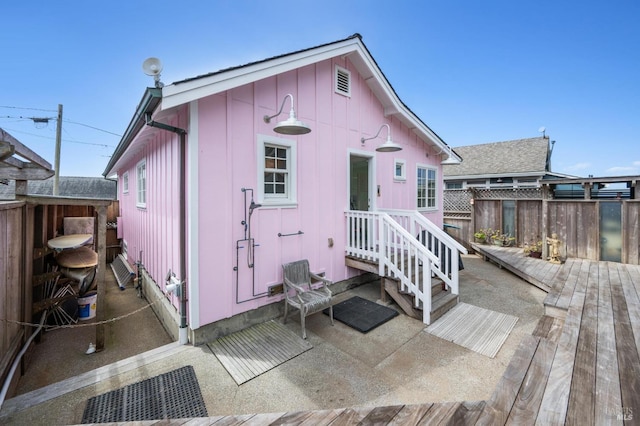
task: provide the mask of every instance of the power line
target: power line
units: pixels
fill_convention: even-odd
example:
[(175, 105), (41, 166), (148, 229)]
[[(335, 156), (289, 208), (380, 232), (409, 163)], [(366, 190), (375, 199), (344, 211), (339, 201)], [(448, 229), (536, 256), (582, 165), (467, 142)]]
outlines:
[[(26, 134), (27, 135), (51, 140), (55, 140), (55, 138), (53, 137), (44, 136), (23, 131), (15, 129), (10, 129), (5, 127), (4, 129), (11, 132), (16, 133)], [(81, 144), (99, 146), (107, 148), (113, 148), (116, 146), (112, 145), (102, 144), (85, 142), (66, 139), (62, 140), (65, 142)]]
[[(47, 123), (50, 121), (56, 120), (56, 117), (36, 117), (14, 116), (2, 116), (0, 118), (15, 119), (30, 120), (37, 124), (40, 123)], [(122, 137), (122, 135), (90, 125), (69, 120), (62, 119), (62, 121), (67, 123), (79, 125), (109, 134), (120, 137)], [(47, 110), (40, 110), (43, 111), (49, 111)]]
[(123, 136), (120, 134), (115, 133), (102, 129), (85, 124), (71, 121), (69, 120), (64, 120), (64, 119), (61, 121), (65, 122), (83, 126), (89, 128), (96, 130), (116, 136), (121, 137)]
[(41, 111), (50, 112), (57, 112), (57, 110), (44, 109), (34, 108), (23, 107), (9, 106), (0, 106), (0, 108), (14, 109), (29, 110)]

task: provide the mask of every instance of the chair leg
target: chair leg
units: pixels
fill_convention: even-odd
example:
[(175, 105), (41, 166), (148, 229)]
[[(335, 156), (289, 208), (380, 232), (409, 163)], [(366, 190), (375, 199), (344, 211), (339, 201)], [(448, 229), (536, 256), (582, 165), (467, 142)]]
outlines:
[(332, 304), (329, 308), (330, 314), (331, 325), (333, 326), (334, 325), (333, 310), (333, 306)]
[(302, 335), (303, 339), (305, 339), (307, 338), (306, 333), (305, 320), (305, 316), (302, 310), (300, 311), (301, 315), (301, 319)]
[(288, 311), (288, 303), (285, 301), (284, 315), (282, 323), (285, 324), (286, 322)]

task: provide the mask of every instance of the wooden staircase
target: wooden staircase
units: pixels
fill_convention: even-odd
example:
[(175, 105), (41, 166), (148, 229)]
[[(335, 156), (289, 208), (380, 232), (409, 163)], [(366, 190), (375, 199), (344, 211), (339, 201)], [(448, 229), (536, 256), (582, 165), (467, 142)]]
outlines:
[[(418, 305), (416, 308), (416, 300), (413, 294), (401, 291), (400, 280), (386, 275), (381, 277), (381, 300), (386, 303), (388, 295), (403, 310), (406, 315), (421, 320), (423, 319), (423, 313), (422, 302), (418, 300)], [(431, 302), (430, 323), (432, 323), (454, 307), (459, 301), (459, 296), (450, 292), (446, 287), (443, 281), (436, 277), (431, 279)], [(376, 262), (349, 256), (346, 256), (346, 265), (353, 268), (378, 274), (378, 266)]]

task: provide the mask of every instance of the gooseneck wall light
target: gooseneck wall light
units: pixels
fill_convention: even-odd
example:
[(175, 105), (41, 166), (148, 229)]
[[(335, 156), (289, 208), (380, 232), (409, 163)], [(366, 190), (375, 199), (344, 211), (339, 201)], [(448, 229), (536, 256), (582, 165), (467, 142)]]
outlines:
[(277, 123), (273, 130), (278, 133), (289, 135), (300, 135), (309, 133), (311, 130), (306, 124), (298, 120), (294, 108), (294, 99), (292, 94), (287, 94), (283, 100), (280, 109), (275, 115), (271, 116), (265, 115), (263, 119), (265, 123), (270, 123), (271, 119), (275, 118), (282, 113), (287, 97), (291, 99), (291, 107), (288, 119)]
[(376, 151), (381, 152), (393, 152), (402, 150), (402, 147), (391, 140), (391, 135), (390, 126), (386, 123), (381, 125), (375, 136), (368, 138), (361, 137), (361, 142), (363, 146), (365, 141), (377, 138), (384, 127), (387, 127), (388, 134), (386, 142), (376, 148)]
[[(458, 165), (461, 163), (453, 154), (452, 148), (448, 145), (448, 158), (442, 161), (441, 162), (442, 165)], [(442, 154), (445, 151), (441, 151)]]

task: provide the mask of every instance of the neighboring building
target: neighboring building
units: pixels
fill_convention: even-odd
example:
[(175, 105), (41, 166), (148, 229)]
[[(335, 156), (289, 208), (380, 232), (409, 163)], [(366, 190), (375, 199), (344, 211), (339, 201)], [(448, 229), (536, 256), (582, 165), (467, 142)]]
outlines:
[[(277, 309), (283, 296), (275, 291), (282, 282), (282, 263), (308, 258), (312, 269), (337, 282), (358, 278), (363, 272), (346, 265), (347, 215), (350, 210), (369, 211), (396, 209), (419, 213), (441, 231), (443, 220), (442, 159), (461, 159), (417, 116), (399, 98), (357, 34), (343, 40), (177, 82), (148, 88), (103, 174), (119, 178), (120, 230), (129, 263), (141, 262), (143, 285), (167, 295), (175, 309), (167, 308), (171, 321), (180, 322), (180, 340), (187, 332), (193, 342), (199, 343), (230, 330), (215, 323), (235, 316), (245, 325), (251, 322), (251, 313), (258, 308)], [(307, 134), (291, 135), (286, 128), (275, 132), (274, 127), (292, 108), (311, 131)], [(166, 281), (172, 276), (186, 287), (187, 296), (183, 298), (166, 293)], [(379, 153), (376, 149), (386, 135), (403, 150)], [(366, 232), (372, 221), (363, 219), (357, 232)], [(268, 122), (263, 118), (283, 113)]]
[[(76, 198), (113, 200), (117, 199), (117, 181), (100, 177), (71, 177), (61, 176), (59, 179), (59, 197), (70, 198)], [(52, 196), (53, 192), (53, 179), (55, 178), (51, 177), (44, 180), (30, 180), (27, 184), (27, 195), (33, 195)], [(15, 181), (12, 180), (5, 183), (0, 182), (0, 200), (11, 200), (15, 199)]]
[(551, 157), (554, 141), (550, 142), (548, 136), (531, 138), (458, 147), (454, 149), (465, 161), (459, 165), (443, 165), (445, 189), (488, 188), (540, 188), (544, 179), (552, 178), (556, 179), (570, 176), (551, 171)]

